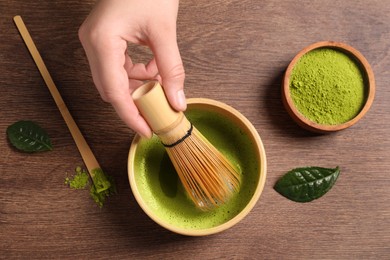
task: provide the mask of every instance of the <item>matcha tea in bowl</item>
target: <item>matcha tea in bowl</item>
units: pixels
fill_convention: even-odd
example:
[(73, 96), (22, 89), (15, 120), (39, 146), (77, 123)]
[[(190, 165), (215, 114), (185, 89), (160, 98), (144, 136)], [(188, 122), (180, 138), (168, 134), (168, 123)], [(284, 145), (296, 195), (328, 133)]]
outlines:
[(293, 59), (287, 68), (283, 79), (282, 88), (282, 97), (283, 103), (288, 113), (298, 125), (310, 131), (320, 133), (329, 133), (345, 129), (357, 123), (367, 112), (371, 106), (375, 93), (375, 84), (374, 75), (370, 65), (362, 54), (351, 46), (339, 42), (325, 41), (312, 44), (300, 51)]
[(212, 144), (202, 134), (193, 123), (191, 123), (182, 111), (174, 110), (169, 103), (162, 86), (156, 81), (149, 81), (139, 87), (133, 91), (132, 96), (134, 102), (142, 116), (146, 121), (155, 135), (160, 139), (166, 150), (186, 191), (196, 206), (203, 210), (209, 210), (220, 205), (225, 203), (240, 189), (241, 175), (238, 167), (236, 167)]
[(205, 211), (201, 210), (195, 205), (186, 192), (164, 147), (158, 137), (154, 136), (150, 139), (145, 139), (136, 134), (130, 148), (128, 162), (128, 175), (130, 184), (134, 197), (145, 213), (159, 225), (175, 233), (191, 236), (200, 236), (214, 234), (230, 228), (242, 220), (252, 209), (259, 199), (265, 184), (266, 174), (266, 156), (262, 141), (258, 133), (251, 123), (240, 112), (225, 104), (214, 100), (197, 98), (187, 100), (188, 105), (185, 115), (189, 120), (241, 173), (241, 181), (240, 190), (233, 195), (227, 202), (211, 210)]

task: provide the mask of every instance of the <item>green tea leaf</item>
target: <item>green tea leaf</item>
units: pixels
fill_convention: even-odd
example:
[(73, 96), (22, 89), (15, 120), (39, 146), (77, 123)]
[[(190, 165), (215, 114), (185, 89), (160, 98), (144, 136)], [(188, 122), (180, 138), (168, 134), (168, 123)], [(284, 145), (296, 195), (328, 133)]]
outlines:
[(52, 145), (49, 137), (47, 133), (39, 126), (35, 123), (30, 121), (19, 121), (7, 127), (7, 135), (12, 145), (18, 149), (25, 152), (38, 152), (43, 151), (52, 150)]
[(298, 202), (308, 202), (319, 198), (329, 191), (332, 187), (336, 181), (338, 177), (340, 172), (339, 167), (333, 169), (329, 168), (315, 167), (305, 167), (294, 169), (286, 173), (282, 178), (278, 180), (274, 187), (276, 191), (285, 197), (291, 200)]

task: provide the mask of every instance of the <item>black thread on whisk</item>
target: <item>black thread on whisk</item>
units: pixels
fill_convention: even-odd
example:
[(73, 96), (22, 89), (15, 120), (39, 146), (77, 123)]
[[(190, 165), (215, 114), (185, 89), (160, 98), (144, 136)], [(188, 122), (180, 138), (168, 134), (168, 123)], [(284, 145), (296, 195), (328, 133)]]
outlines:
[(190, 127), (186, 134), (181, 138), (175, 142), (171, 144), (166, 144), (162, 143), (165, 147), (170, 148), (171, 148), (181, 143), (182, 142), (188, 137), (192, 134), (193, 126), (191, 122)]

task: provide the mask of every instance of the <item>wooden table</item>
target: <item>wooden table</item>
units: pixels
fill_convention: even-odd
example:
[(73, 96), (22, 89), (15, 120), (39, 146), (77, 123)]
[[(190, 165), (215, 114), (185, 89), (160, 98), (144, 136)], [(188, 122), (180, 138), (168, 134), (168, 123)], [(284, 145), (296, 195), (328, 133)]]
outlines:
[[(101, 100), (93, 84), (85, 55), (77, 36), (78, 28), (93, 6), (94, 1), (67, 1), (0, 0), (0, 258), (43, 258), (183, 259), (390, 259), (390, 86), (390, 0), (300, 1), (243, 0), (239, 1), (181, 1), (178, 19), (178, 41), (186, 71), (186, 97), (202, 97), (216, 99), (232, 106), (243, 113), (256, 127), (265, 145), (268, 165), (267, 180), (263, 194), (251, 213), (241, 222), (227, 231), (211, 236), (197, 238), (180, 236), (163, 229), (147, 217), (137, 204), (129, 187), (127, 172), (128, 149), (134, 135), (119, 119), (110, 105)], [(316, 135), (303, 130), (292, 121), (282, 106), (280, 87), (283, 73), (289, 62), (298, 51), (309, 44), (323, 40), (341, 41), (351, 45), (363, 53), (374, 70), (377, 86), (376, 98), (368, 114), (356, 125), (346, 130), (328, 135)], [(118, 194), (112, 197), (103, 209), (98, 209), (85, 190), (70, 190), (64, 183), (65, 176), (72, 174), (75, 167), (83, 163), (69, 132), (11, 19), (18, 14), (23, 17), (65, 101), (103, 168), (116, 179)], [(282, 197), (272, 189), (276, 180), (291, 168), (309, 165), (328, 167), (341, 166), (341, 175), (332, 190), (319, 200), (304, 204), (294, 203)], [(35, 121), (48, 131), (54, 145), (54, 151), (34, 154), (20, 153), (11, 147), (5, 133), (7, 126), (22, 119)], [(144, 47), (130, 46), (129, 50), (136, 62), (146, 62), (152, 54)]]

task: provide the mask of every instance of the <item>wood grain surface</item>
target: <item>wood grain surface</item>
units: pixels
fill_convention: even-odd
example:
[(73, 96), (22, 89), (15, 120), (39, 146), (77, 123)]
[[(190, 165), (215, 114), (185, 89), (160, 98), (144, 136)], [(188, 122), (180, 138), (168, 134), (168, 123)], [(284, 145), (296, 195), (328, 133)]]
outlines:
[[(390, 251), (390, 87), (390, 0), (301, 1), (243, 0), (217, 0), (181, 1), (178, 19), (178, 41), (186, 71), (186, 97), (212, 98), (229, 104), (245, 115), (257, 129), (265, 145), (268, 167), (266, 186), (258, 203), (247, 217), (231, 229), (216, 235), (195, 238), (180, 236), (163, 229), (146, 216), (136, 202), (130, 190), (127, 175), (127, 155), (134, 133), (125, 127), (109, 104), (103, 102), (93, 84), (86, 58), (77, 36), (78, 28), (93, 6), (95, 1), (58, 0), (54, 1), (0, 0), (0, 258), (41, 259), (321, 259), (389, 259)], [(374, 69), (377, 91), (373, 105), (364, 118), (351, 128), (329, 135), (312, 134), (298, 127), (284, 110), (281, 99), (281, 83), (283, 72), (296, 53), (309, 44), (325, 40), (345, 42), (363, 53)], [(74, 142), (12, 20), (15, 15), (22, 16), (68, 107), (104, 170), (115, 177), (119, 193), (111, 198), (102, 210), (94, 204), (85, 190), (76, 191), (64, 186), (64, 178), (73, 172), (75, 167), (83, 164)], [(272, 188), (278, 178), (292, 168), (311, 165), (330, 167), (340, 166), (341, 174), (335, 186), (322, 199), (304, 204), (294, 203), (280, 196)], [(23, 154), (11, 147), (5, 133), (7, 126), (21, 119), (33, 120), (46, 129), (52, 139), (54, 151), (36, 154)], [(130, 45), (129, 52), (136, 62), (146, 62), (152, 55), (145, 47)]]

